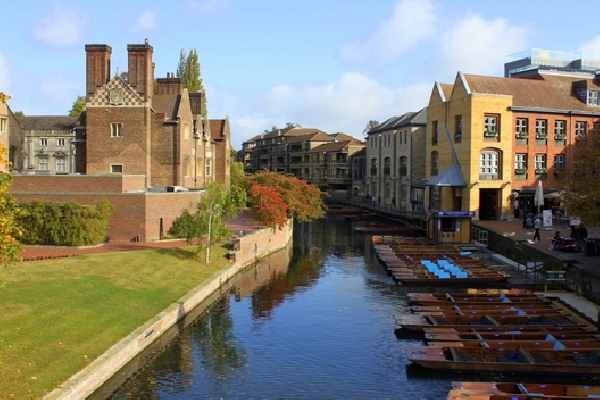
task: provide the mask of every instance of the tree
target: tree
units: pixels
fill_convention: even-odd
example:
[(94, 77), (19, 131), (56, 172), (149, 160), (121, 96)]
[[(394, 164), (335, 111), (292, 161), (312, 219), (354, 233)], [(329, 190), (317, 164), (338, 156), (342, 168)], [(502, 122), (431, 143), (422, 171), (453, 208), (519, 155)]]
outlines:
[(245, 177), (244, 166), (243, 162), (237, 161), (237, 153), (235, 149), (231, 147), (230, 152), (230, 180), (232, 185), (236, 184)]
[(191, 49), (188, 55), (182, 48), (180, 54), (177, 71), (177, 77), (181, 79), (184, 86), (188, 91), (190, 93), (203, 93), (202, 102), (202, 118), (206, 120), (208, 117), (208, 113), (206, 101), (206, 97), (201, 76), (200, 65), (196, 49)]
[(273, 186), (262, 186), (256, 183), (253, 183), (250, 194), (252, 198), (252, 211), (255, 216), (261, 225), (272, 226), (277, 226), (281, 229), (287, 222), (287, 218), (288, 206), (279, 193), (277, 188)]
[[(6, 266), (14, 262), (21, 261), (21, 245), (18, 240), (22, 234), (21, 228), (17, 222), (17, 216), (20, 211), (17, 205), (16, 199), (10, 195), (9, 191), (12, 180), (12, 175), (4, 171), (0, 171), (0, 265)], [(0, 155), (0, 163), (6, 164), (8, 169), (8, 162)], [(6, 149), (2, 146), (0, 146), (0, 154), (6, 154)]]
[(255, 183), (261, 186), (272, 186), (281, 197), (287, 206), (287, 217), (294, 218), (302, 222), (311, 220), (322, 217), (325, 213), (326, 207), (323, 196), (324, 194), (317, 188), (311, 185), (306, 181), (278, 172), (260, 171), (253, 175), (243, 179), (240, 184), (245, 187), (248, 193), (252, 196), (252, 187)]
[(215, 182), (211, 182), (207, 187), (204, 195), (199, 203), (197, 203), (195, 214), (190, 214), (187, 210), (183, 212), (181, 216), (173, 222), (173, 226), (169, 229), (168, 234), (173, 236), (184, 237), (190, 242), (197, 237), (198, 241), (198, 253), (202, 248), (202, 239), (205, 239), (205, 261), (208, 265), (210, 261), (210, 247), (213, 243), (217, 243), (227, 237), (231, 237), (232, 233), (225, 223), (225, 216), (235, 216), (238, 210), (238, 206), (232, 199), (224, 184)]
[(561, 201), (568, 212), (572, 215), (579, 216), (586, 225), (598, 225), (600, 222), (600, 132), (591, 132), (587, 136), (578, 138), (573, 151), (573, 159), (576, 160), (575, 171), (567, 178), (560, 172), (557, 173), (557, 186), (561, 192)]
[(21, 111), (15, 111), (17, 112), (13, 112), (14, 117), (23, 117), (26, 115)]
[(380, 124), (378, 121), (374, 120), (370, 120), (367, 124), (363, 131), (363, 136), (368, 136), (368, 132), (373, 129), (380, 125)]
[(77, 117), (78, 116), (82, 113), (86, 103), (86, 99), (85, 96), (78, 96), (76, 100), (73, 104), (72, 108), (69, 113), (69, 116), (73, 117)]

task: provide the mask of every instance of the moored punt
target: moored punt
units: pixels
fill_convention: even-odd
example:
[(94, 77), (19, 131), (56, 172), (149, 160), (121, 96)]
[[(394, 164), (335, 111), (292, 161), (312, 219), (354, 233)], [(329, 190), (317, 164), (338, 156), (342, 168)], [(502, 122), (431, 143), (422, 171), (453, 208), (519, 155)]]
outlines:
[(447, 342), (455, 341), (460, 342), (478, 340), (502, 340), (506, 341), (535, 340), (561, 340), (600, 341), (600, 336), (593, 332), (585, 331), (577, 327), (578, 330), (553, 330), (550, 328), (545, 328), (535, 327), (536, 330), (512, 330), (497, 332), (493, 332), (474, 329), (462, 332), (455, 329), (450, 330), (446, 329), (442, 331), (435, 328), (428, 328), (424, 329), (425, 337), (426, 342), (440, 341)]
[(404, 225), (372, 225), (365, 227), (353, 227), (354, 231), (360, 233), (368, 233), (372, 234), (377, 233), (408, 233), (413, 234), (416, 232), (411, 228)]
[(437, 347), (408, 345), (406, 349), (408, 360), (425, 368), (446, 371), (486, 373), (497, 373), (521, 375), (570, 376), (586, 376), (593, 377), (600, 376), (600, 353), (596, 350), (561, 350), (527, 349), (508, 350), (497, 348), (473, 347)]
[(417, 332), (421, 332), (425, 329), (433, 326), (450, 328), (471, 327), (478, 327), (478, 329), (484, 329), (490, 327), (501, 327), (505, 329), (517, 330), (523, 326), (557, 327), (560, 326), (576, 326), (583, 327), (587, 326), (593, 329), (590, 325), (577, 319), (571, 315), (499, 315), (480, 314), (460, 315), (447, 315), (430, 313), (426, 314), (395, 315), (396, 323), (399, 327)]
[(473, 305), (512, 303), (518, 304), (525, 303), (552, 303), (552, 300), (544, 296), (531, 293), (525, 293), (521, 294), (515, 293), (442, 293), (408, 293), (407, 295), (409, 304), (418, 305), (428, 305), (455, 304), (460, 306), (467, 305)]
[(492, 316), (529, 315), (545, 315), (549, 316), (560, 315), (571, 315), (571, 313), (557, 308), (543, 309), (540, 310), (536, 309), (524, 309), (515, 308), (511, 309), (504, 309), (497, 310), (493, 309), (485, 310), (480, 310), (476, 309), (472, 310), (466, 309), (467, 310), (457, 309), (453, 310), (433, 311), (413, 312), (413, 314), (420, 315), (425, 315), (429, 314), (436, 315), (445, 315), (449, 316), (454, 315), (481, 315), (483, 314)]
[(452, 310), (468, 312), (475, 311), (506, 310), (514, 310), (516, 309), (528, 312), (532, 310), (540, 311), (545, 310), (555, 310), (559, 309), (557, 306), (549, 302), (533, 302), (531, 303), (520, 303), (515, 305), (510, 303), (478, 304), (474, 304), (466, 303), (462, 304), (448, 303), (441, 303), (438, 305), (422, 305), (424, 306), (416, 305), (411, 307), (411, 312), (417, 313), (418, 312), (443, 312)]
[(558, 340), (554, 339), (552, 340), (477, 340), (455, 341), (446, 342), (444, 341), (431, 341), (426, 344), (432, 347), (463, 347), (467, 348), (476, 347), (482, 347), (495, 349), (516, 350), (520, 348), (531, 350), (539, 349), (550, 350), (562, 350), (566, 349), (575, 350), (579, 350), (583, 349), (590, 350), (600, 350), (600, 341), (596, 339), (574, 340)]
[(498, 382), (452, 382), (452, 389), (447, 398), (452, 400), (465, 399), (481, 399), (544, 398), (562, 399), (589, 398), (600, 397), (600, 386), (588, 385), (568, 385), (537, 383), (520, 383)]

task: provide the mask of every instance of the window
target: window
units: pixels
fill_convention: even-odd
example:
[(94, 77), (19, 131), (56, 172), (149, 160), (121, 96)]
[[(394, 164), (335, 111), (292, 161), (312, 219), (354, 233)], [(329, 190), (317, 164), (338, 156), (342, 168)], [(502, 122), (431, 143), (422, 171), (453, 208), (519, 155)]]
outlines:
[(40, 138), (39, 141), (39, 145), (42, 146), (47, 146), (48, 144), (48, 139), (46, 138)]
[(515, 154), (515, 169), (525, 168), (526, 170), (527, 166), (527, 154)]
[(462, 138), (462, 117), (463, 116), (459, 115), (455, 117), (455, 133), (454, 135), (455, 139), (458, 139)]
[(494, 115), (486, 115), (484, 118), (484, 135), (490, 137), (497, 137), (499, 128), (498, 123), (498, 116)]
[(206, 162), (206, 176), (211, 176), (211, 164), (212, 160), (211, 159), (207, 159)]
[(8, 119), (6, 118), (0, 118), (0, 132), (7, 132), (8, 130)]
[(526, 118), (517, 118), (515, 126), (515, 132), (517, 136), (523, 138), (523, 137), (527, 137), (528, 131), (528, 119)]
[(370, 168), (371, 175), (377, 175), (377, 160), (376, 158), (372, 158), (371, 161), (371, 170)]
[(48, 159), (47, 157), (40, 157), (38, 161), (39, 165), (38, 169), (42, 171), (45, 171), (49, 170), (49, 166)]
[(438, 175), (438, 170), (439, 156), (438, 152), (435, 151), (431, 153), (431, 175)]
[(600, 92), (595, 90), (588, 90), (587, 97), (587, 105), (597, 106), (600, 105), (599, 98), (599, 94)]
[(111, 123), (111, 137), (122, 137), (122, 123)]
[(547, 137), (547, 120), (542, 119), (538, 119), (537, 121), (536, 119), (536, 138), (539, 139), (546, 139)]
[(557, 170), (564, 170), (565, 162), (565, 158), (563, 154), (555, 154), (554, 157), (554, 169)]
[(485, 151), (480, 153), (480, 179), (498, 179), (498, 153), (494, 151)]
[(587, 125), (586, 121), (576, 121), (576, 136), (579, 137), (586, 137)]
[(407, 174), (407, 157), (405, 156), (401, 156), (399, 160), (399, 164), (400, 166), (399, 171), (399, 175), (402, 176), (406, 176)]
[(391, 165), (391, 161), (390, 157), (385, 157), (384, 160), (384, 174), (385, 176), (389, 176), (390, 175)]
[(190, 137), (190, 127), (188, 122), (185, 122), (184, 125), (184, 137), (185, 139), (189, 139)]
[(435, 145), (438, 143), (438, 121), (433, 121), (432, 126), (432, 144)]
[(385, 187), (385, 197), (388, 198), (391, 196), (391, 186), (389, 182), (386, 182)]
[(407, 194), (408, 192), (407, 185), (402, 185), (401, 188), (401, 201), (403, 201), (403, 202), (407, 200)]
[(542, 174), (546, 173), (547, 169), (546, 155), (544, 154), (536, 154), (535, 157), (535, 168), (536, 174)]
[(65, 145), (65, 139), (63, 138), (57, 138), (56, 143), (57, 146), (62, 147)]
[(556, 139), (561, 140), (566, 138), (566, 121), (562, 120), (556, 120), (554, 129), (555, 137)]
[(60, 158), (56, 158), (56, 171), (59, 172), (66, 172), (66, 161), (64, 157), (58, 157)]
[(122, 173), (122, 165), (120, 164), (112, 164), (111, 167), (111, 173)]

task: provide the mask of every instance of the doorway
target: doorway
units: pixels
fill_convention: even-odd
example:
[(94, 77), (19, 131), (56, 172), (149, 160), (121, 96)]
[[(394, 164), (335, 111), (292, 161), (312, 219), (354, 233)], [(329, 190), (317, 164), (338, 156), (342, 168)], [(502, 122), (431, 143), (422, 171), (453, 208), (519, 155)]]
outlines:
[(480, 189), (479, 214), (479, 220), (494, 220), (498, 219), (498, 189)]

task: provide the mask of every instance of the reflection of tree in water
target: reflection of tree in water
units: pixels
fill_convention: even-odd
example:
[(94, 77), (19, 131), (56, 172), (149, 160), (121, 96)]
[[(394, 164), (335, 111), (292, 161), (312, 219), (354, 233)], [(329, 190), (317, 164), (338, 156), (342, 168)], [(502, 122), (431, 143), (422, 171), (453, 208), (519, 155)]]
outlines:
[(245, 352), (243, 348), (238, 348), (235, 337), (232, 333), (233, 325), (233, 320), (230, 314), (230, 296), (222, 296), (202, 317), (198, 318), (193, 325), (192, 336), (193, 343), (197, 343), (202, 356), (202, 364), (216, 374), (215, 379), (222, 380), (227, 377), (229, 371), (241, 369), (246, 361)]
[(324, 262), (324, 254), (319, 251), (307, 254), (299, 254), (295, 249), (292, 261), (286, 273), (274, 275), (272, 279), (265, 285), (255, 291), (252, 296), (252, 312), (254, 318), (261, 318), (268, 317), (276, 306), (284, 301), (287, 296), (296, 292), (298, 288), (307, 287), (315, 283), (319, 276), (319, 272)]

